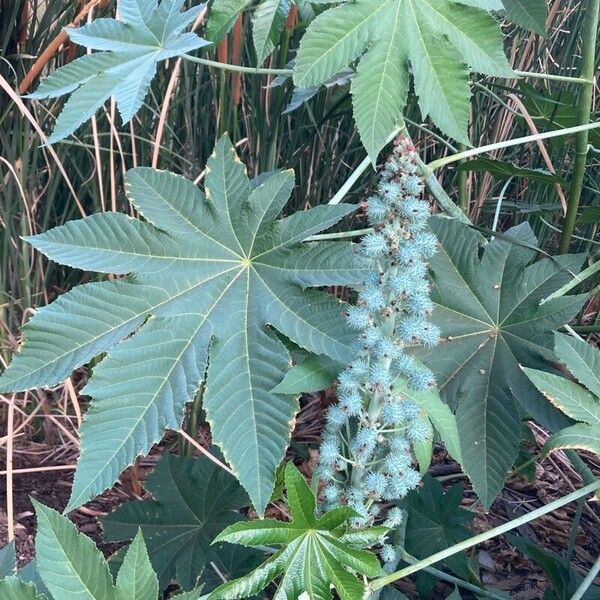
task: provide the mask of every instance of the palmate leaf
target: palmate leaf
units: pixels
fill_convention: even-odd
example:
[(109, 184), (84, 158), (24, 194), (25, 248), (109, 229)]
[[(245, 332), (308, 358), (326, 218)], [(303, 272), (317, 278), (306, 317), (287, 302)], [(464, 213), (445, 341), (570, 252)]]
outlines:
[[(209, 600), (242, 598), (257, 594), (275, 579), (281, 576), (274, 600), (292, 600), (306, 593), (310, 599), (332, 600), (330, 585), (334, 587), (341, 600), (354, 600), (362, 598), (365, 590), (362, 580), (348, 570), (369, 577), (375, 577), (383, 573), (377, 557), (368, 551), (356, 549), (352, 544), (341, 539), (346, 529), (345, 524), (356, 513), (347, 507), (338, 508), (317, 518), (315, 514), (316, 502), (313, 494), (303, 477), (291, 462), (285, 468), (285, 482), (292, 521), (287, 523), (270, 519), (237, 523), (228, 527), (214, 540), (250, 546), (274, 545), (282, 547), (260, 566), (246, 576), (224, 583), (210, 594)], [(385, 534), (388, 529), (380, 528)]]
[(524, 368), (523, 370), (529, 379), (550, 402), (571, 418), (580, 421), (600, 427), (600, 397), (594, 395), (575, 383), (561, 376), (533, 369)]
[(161, 589), (165, 589), (173, 578), (186, 590), (193, 588), (208, 563), (215, 560), (218, 564), (221, 549), (217, 547), (210, 548), (211, 541), (226, 526), (241, 519), (239, 509), (249, 503), (248, 497), (235, 478), (206, 458), (196, 460), (168, 455), (163, 455), (158, 462), (155, 469), (145, 482), (144, 487), (153, 497), (154, 501), (132, 501), (123, 505), (101, 521), (107, 539), (114, 541), (130, 539), (141, 529), (153, 567), (159, 577)]
[[(582, 307), (586, 296), (566, 296), (550, 300), (540, 305), (540, 301), (571, 279), (580, 270), (584, 255), (568, 255), (542, 260), (528, 266), (536, 255), (537, 240), (526, 222), (488, 243), (481, 234), (455, 221), (435, 217), (430, 223), (443, 246), (430, 262), (434, 281), (433, 298), (435, 305), (433, 317), (442, 330), (442, 344), (431, 350), (418, 350), (416, 355), (435, 371), (442, 398), (456, 411), (464, 467), (483, 503), (489, 506), (501, 488), (507, 473), (515, 460), (521, 436), (520, 413), (529, 415), (556, 432), (566, 424), (566, 419), (538, 393), (519, 366), (548, 370), (547, 358), (552, 358), (553, 330), (567, 323)], [(483, 246), (484, 250), (481, 259), (478, 254)]]
[(33, 500), (37, 516), (36, 559), (39, 572), (47, 588), (55, 599), (66, 600), (112, 600), (116, 594), (106, 561), (91, 539), (78, 532), (75, 525), (55, 511)]
[[(133, 542), (129, 545), (115, 582), (114, 583), (106, 561), (91, 539), (78, 532), (74, 524), (65, 517), (34, 500), (34, 505), (38, 520), (36, 542), (36, 563), (43, 582), (54, 600), (158, 600), (158, 579), (152, 568), (141, 532), (137, 533)], [(21, 600), (38, 600), (46, 596), (37, 595), (33, 584), (16, 583), (13, 578), (12, 586), (17, 595), (10, 596), (11, 587), (3, 589), (4, 581), (0, 582), (0, 591), (8, 593), (8, 599)], [(197, 600), (201, 592), (197, 589), (189, 595), (190, 600)]]
[(294, 69), (294, 83), (302, 89), (322, 84), (362, 55), (352, 85), (354, 115), (361, 138), (373, 162), (400, 118), (407, 97), (409, 64), (412, 69), (416, 92), (423, 115), (430, 115), (434, 122), (447, 134), (462, 142), (468, 143), (467, 128), (470, 95), (469, 70), (500, 77), (510, 76), (512, 72), (503, 51), (502, 34), (494, 18), (488, 11), (499, 7), (482, 5), (478, 8), (451, 0), (354, 0), (324, 11), (312, 21), (301, 41)]
[[(435, 553), (467, 539), (472, 535), (470, 526), (475, 514), (462, 508), (461, 503), (463, 497), (464, 487), (461, 483), (454, 485), (445, 492), (441, 484), (433, 477), (426, 475), (421, 488), (415, 491), (411, 491), (399, 505), (407, 511), (407, 520), (405, 532), (405, 547), (410, 554), (420, 559), (425, 558)], [(466, 555), (464, 552), (445, 560), (446, 564), (459, 576), (469, 578)]]
[(575, 378), (600, 400), (600, 350), (580, 339), (564, 334), (557, 333), (555, 336), (555, 353), (558, 358), (569, 370)]
[(543, 450), (547, 453), (560, 449), (581, 449), (600, 454), (600, 382), (599, 378), (600, 351), (583, 341), (567, 335), (555, 333), (555, 353), (577, 379), (586, 386), (587, 390), (574, 382), (560, 376), (533, 369), (523, 368), (524, 372), (531, 381), (550, 402), (578, 423), (557, 432), (548, 439)]
[(210, 43), (193, 33), (183, 33), (184, 29), (191, 25), (203, 9), (203, 5), (196, 6), (187, 11), (181, 13), (185, 0), (162, 0), (160, 4), (155, 0), (119, 0), (118, 5), (121, 20), (102, 18), (79, 28), (68, 28), (67, 32), (71, 40), (75, 43), (100, 52), (85, 55), (59, 69), (44, 80), (30, 98), (40, 99), (71, 95), (56, 121), (53, 133), (48, 139), (48, 143), (54, 143), (75, 132), (79, 126), (92, 117), (108, 98), (114, 97), (123, 122), (127, 123), (141, 107), (157, 69), (157, 63), (172, 57), (179, 56)]
[(145, 168), (133, 169), (126, 174), (127, 198), (147, 221), (134, 220), (122, 214), (106, 213), (71, 222), (28, 240), (53, 260), (78, 268), (116, 274), (132, 273), (127, 279), (81, 286), (35, 314), (24, 330), (26, 344), (0, 379), (0, 390), (20, 390), (58, 383), (77, 367), (105, 350), (110, 353), (95, 369), (84, 391), (94, 398), (81, 429), (81, 451), (68, 510), (72, 510), (113, 484), (120, 472), (159, 441), (165, 428), (178, 429), (185, 403), (192, 399), (203, 378), (210, 355), (203, 405), (212, 428), (212, 434), (258, 511), (263, 511), (274, 487), (274, 474), (288, 444), (292, 419), (298, 407), (295, 398), (272, 394), (288, 367), (289, 355), (269, 325), (309, 351), (345, 361), (351, 356), (341, 303), (332, 296), (306, 287), (356, 284), (361, 274), (354, 266), (351, 243), (300, 243), (307, 237), (330, 226), (355, 209), (351, 206), (321, 206), (275, 221), (294, 187), (293, 172), (278, 172), (251, 183), (228, 138), (223, 137), (207, 165), (206, 196), (188, 180), (173, 174)]

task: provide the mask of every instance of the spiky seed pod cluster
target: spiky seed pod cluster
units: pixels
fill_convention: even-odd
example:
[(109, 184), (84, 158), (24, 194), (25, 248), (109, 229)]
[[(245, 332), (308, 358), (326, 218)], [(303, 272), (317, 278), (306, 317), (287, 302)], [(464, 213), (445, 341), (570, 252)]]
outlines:
[(394, 383), (398, 377), (404, 378), (412, 390), (423, 391), (435, 385), (433, 373), (415, 361), (404, 349), (408, 346), (423, 345), (429, 347), (437, 345), (440, 331), (429, 319), (433, 309), (427, 272), (427, 262), (436, 252), (438, 241), (428, 227), (429, 205), (423, 198), (423, 180), (418, 174), (415, 149), (407, 138), (400, 136), (381, 173), (377, 192), (362, 204), (373, 230), (361, 240), (356, 257), (368, 273), (358, 291), (358, 301), (347, 311), (347, 325), (357, 332), (355, 360), (340, 374), (338, 381), (339, 402), (329, 408), (320, 453), (319, 476), (324, 482), (323, 507), (327, 510), (346, 502), (362, 516), (354, 522), (357, 527), (371, 524), (379, 512), (378, 502), (400, 499), (419, 484), (420, 477), (414, 466), (412, 443), (425, 441), (431, 434), (430, 424), (418, 405), (395, 390)]

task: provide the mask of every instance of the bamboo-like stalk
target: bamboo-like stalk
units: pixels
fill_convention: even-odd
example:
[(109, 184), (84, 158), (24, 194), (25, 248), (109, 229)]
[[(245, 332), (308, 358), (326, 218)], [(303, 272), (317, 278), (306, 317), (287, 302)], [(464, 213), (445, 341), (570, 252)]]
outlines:
[[(593, 80), (595, 69), (595, 50), (597, 38), (597, 28), (600, 11), (600, 0), (588, 0), (587, 13), (584, 20), (582, 60), (581, 70), (582, 76), (590, 81), (582, 86), (577, 104), (577, 122), (581, 125), (589, 123), (593, 100), (594, 85)], [(566, 216), (559, 245), (559, 253), (567, 253), (569, 250), (584, 184), (588, 151), (589, 135), (589, 130), (583, 130), (576, 136), (575, 151), (575, 161)]]

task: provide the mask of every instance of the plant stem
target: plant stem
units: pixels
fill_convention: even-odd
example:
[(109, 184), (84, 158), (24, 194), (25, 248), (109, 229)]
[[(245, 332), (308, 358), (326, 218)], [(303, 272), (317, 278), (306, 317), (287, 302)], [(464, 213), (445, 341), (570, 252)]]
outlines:
[(441, 208), (450, 216), (470, 226), (471, 222), (465, 214), (452, 200), (445, 191), (437, 179), (430, 166), (425, 163), (419, 157), (417, 161), (421, 174), (424, 177), (425, 183), (429, 191), (434, 197)]
[[(458, 204), (462, 211), (467, 214), (469, 209), (468, 186), (468, 172), (465, 170), (458, 170)], [(466, 151), (467, 147), (463, 144), (459, 144), (459, 151), (462, 152)]]
[(246, 67), (202, 58), (184, 54), (182, 57), (186, 60), (207, 66), (213, 67), (236, 72), (259, 75), (278, 75), (291, 76), (294, 72), (289, 69), (273, 69), (254, 67)]
[(320, 234), (311, 236), (305, 240), (306, 242), (317, 241), (333, 240), (338, 239), (350, 238), (362, 236), (372, 232), (374, 230), (371, 228), (366, 228), (364, 229), (347, 231), (324, 234)]
[(526, 524), (535, 519), (600, 489), (600, 481), (596, 481), (576, 491), (520, 517), (492, 529), (430, 556), (410, 566), (383, 577), (373, 580), (370, 584), (372, 591), (387, 585), (460, 552)]
[(579, 600), (584, 597), (585, 592), (589, 589), (598, 573), (600, 572), (600, 555), (579, 587), (576, 591), (571, 598), (571, 600)]
[[(335, 195), (329, 200), (328, 204), (334, 205), (338, 204), (342, 201), (359, 178), (372, 164), (371, 158), (368, 155), (356, 168)], [(397, 129), (386, 139), (386, 144), (395, 139), (401, 132), (405, 131), (404, 127)]]
[[(424, 179), (426, 185), (429, 191), (435, 198), (440, 207), (450, 216), (466, 224), (471, 224), (470, 220), (452, 200), (445, 191), (435, 176), (430, 165), (427, 165), (421, 158), (417, 156), (417, 164), (419, 168), (420, 174)], [(329, 200), (328, 204), (339, 204), (345, 197), (356, 182), (372, 163), (371, 159), (367, 156), (356, 168), (335, 195)], [(402, 127), (391, 134), (388, 138), (388, 143), (394, 139), (400, 132), (410, 138), (405, 127)], [(321, 236), (313, 236), (310, 240), (323, 239)]]
[[(597, 27), (600, 10), (600, 0), (589, 0), (584, 20), (582, 60), (582, 76), (591, 80), (582, 87), (579, 97), (577, 109), (577, 122), (581, 125), (589, 123), (593, 100), (594, 86), (592, 81), (595, 71), (595, 50), (597, 35)], [(585, 175), (588, 151), (589, 134), (588, 130), (582, 130), (577, 136), (575, 146), (575, 160), (574, 169), (570, 191), (566, 217), (559, 245), (559, 253), (568, 253), (582, 193)]]
[[(432, 567), (427, 567), (423, 569), (429, 573), (440, 579), (456, 585), (470, 591), (474, 592), (476, 596), (483, 598), (488, 598), (494, 600), (503, 600), (503, 597), (492, 593), (477, 586)], [(410, 564), (416, 564), (418, 560), (403, 550), (401, 550), (401, 559)]]
[(356, 168), (342, 186), (329, 201), (328, 204), (335, 205), (339, 204), (345, 197), (356, 182), (371, 164), (371, 159), (367, 156)]
[[(457, 162), (463, 159), (501, 149), (545, 139), (548, 139), (576, 134), (594, 129), (600, 128), (600, 123), (590, 123), (577, 126), (523, 137), (483, 146), (433, 161), (427, 165), (432, 170)], [(593, 0), (599, 2), (600, 0)]]
[(521, 77), (542, 79), (567, 83), (587, 85), (593, 85), (593, 72), (591, 78), (583, 77), (573, 77), (533, 72), (515, 70), (515, 74)]
[(584, 506), (585, 504), (585, 498), (580, 498), (577, 502), (576, 514), (573, 519), (569, 540), (565, 557), (568, 563), (571, 563), (576, 542), (577, 538), (578, 530), (580, 524)]

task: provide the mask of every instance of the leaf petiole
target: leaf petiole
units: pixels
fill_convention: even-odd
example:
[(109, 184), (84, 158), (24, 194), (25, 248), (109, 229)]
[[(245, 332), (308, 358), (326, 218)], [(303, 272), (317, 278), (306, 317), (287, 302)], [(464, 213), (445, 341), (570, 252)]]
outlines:
[(208, 59), (192, 56), (188, 54), (185, 54), (181, 56), (188, 61), (203, 65), (241, 73), (244, 73), (258, 75), (270, 75), (291, 76), (294, 72), (289, 69), (273, 69), (254, 67), (247, 67), (225, 63)]

